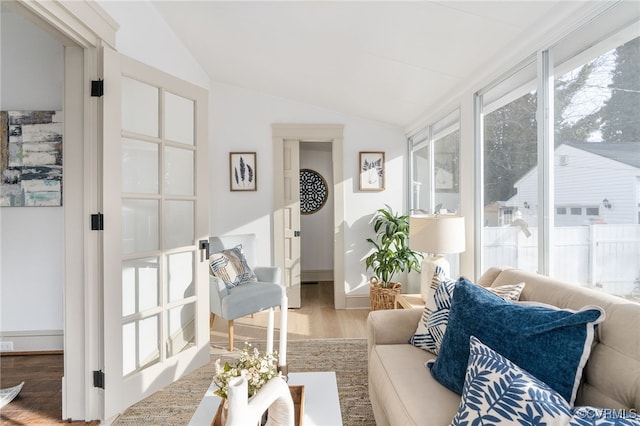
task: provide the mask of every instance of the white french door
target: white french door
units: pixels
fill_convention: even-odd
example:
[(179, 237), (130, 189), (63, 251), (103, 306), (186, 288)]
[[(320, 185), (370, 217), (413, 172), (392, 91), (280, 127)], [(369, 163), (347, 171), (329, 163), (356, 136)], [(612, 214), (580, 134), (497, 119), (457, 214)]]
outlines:
[(300, 158), (299, 151), (301, 143), (297, 140), (284, 140), (283, 152), (284, 190), (283, 208), (284, 220), (284, 269), (285, 283), (287, 288), (290, 308), (301, 308), (301, 250), (300, 231), (301, 227), (300, 214), (300, 183), (299, 179), (300, 169)]
[(103, 310), (104, 326), (104, 403), (103, 421), (108, 422), (128, 407), (209, 361), (208, 288), (208, 260), (198, 244), (200, 240), (208, 241), (209, 227), (207, 129), (208, 94), (205, 90), (104, 48), (103, 202), (104, 218)]

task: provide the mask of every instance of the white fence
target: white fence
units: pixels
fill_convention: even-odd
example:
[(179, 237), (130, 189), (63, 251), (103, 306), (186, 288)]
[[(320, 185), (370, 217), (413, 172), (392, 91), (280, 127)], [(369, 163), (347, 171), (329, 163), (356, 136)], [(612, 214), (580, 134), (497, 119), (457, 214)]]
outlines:
[[(554, 231), (551, 257), (553, 277), (601, 289), (606, 292), (640, 302), (640, 225), (617, 225), (604, 224), (569, 227), (556, 227)], [(492, 265), (508, 265), (531, 271), (537, 271), (537, 250), (538, 232), (537, 228), (528, 228), (531, 234), (528, 238), (519, 227), (510, 226), (506, 227), (483, 227), (483, 270)]]

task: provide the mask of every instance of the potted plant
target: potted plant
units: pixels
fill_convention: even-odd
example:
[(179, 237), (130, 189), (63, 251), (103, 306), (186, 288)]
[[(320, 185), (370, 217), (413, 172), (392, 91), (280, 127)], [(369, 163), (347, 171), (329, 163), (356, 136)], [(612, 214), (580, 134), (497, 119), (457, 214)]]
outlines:
[(386, 204), (386, 208), (377, 210), (376, 214), (372, 220), (373, 228), (376, 234), (376, 239), (366, 238), (374, 247), (374, 251), (365, 259), (366, 269), (371, 269), (375, 275), (370, 280), (370, 298), (372, 310), (387, 309), (393, 308), (395, 297), (401, 290), (401, 283), (391, 281), (397, 273), (405, 271), (419, 270), (422, 254), (409, 249), (409, 216), (396, 213)]

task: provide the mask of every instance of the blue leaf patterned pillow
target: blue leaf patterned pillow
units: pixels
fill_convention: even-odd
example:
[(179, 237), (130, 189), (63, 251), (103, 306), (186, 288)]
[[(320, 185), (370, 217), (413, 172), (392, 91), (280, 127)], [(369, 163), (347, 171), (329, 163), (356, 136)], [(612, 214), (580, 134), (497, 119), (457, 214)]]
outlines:
[(470, 354), (460, 406), (451, 424), (455, 426), (480, 424), (487, 425), (519, 424), (521, 425), (568, 424), (571, 418), (571, 407), (560, 395), (548, 386), (481, 342), (476, 337), (470, 336)]
[(257, 277), (251, 268), (250, 268), (242, 251), (242, 244), (235, 247), (212, 254), (209, 259), (211, 274), (223, 280), (225, 285), (229, 289), (246, 282), (253, 282), (257, 281)]

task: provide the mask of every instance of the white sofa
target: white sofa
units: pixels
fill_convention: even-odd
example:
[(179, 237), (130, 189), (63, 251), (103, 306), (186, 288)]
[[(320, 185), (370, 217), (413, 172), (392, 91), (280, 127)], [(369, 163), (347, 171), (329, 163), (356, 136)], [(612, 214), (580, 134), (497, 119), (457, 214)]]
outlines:
[[(607, 317), (597, 330), (592, 351), (583, 373), (582, 382), (578, 390), (576, 405), (585, 405), (614, 409), (625, 409), (632, 413), (638, 413), (640, 409), (640, 304), (635, 303), (569, 283), (511, 268), (490, 268), (476, 283), (486, 287), (494, 287), (521, 282), (526, 284), (519, 300), (540, 302), (563, 308), (577, 310), (588, 305), (597, 305), (604, 309)], [(455, 414), (462, 398), (436, 381), (424, 365), (427, 360), (437, 358), (433, 354), (408, 343), (422, 314), (423, 308), (371, 311), (368, 320), (368, 356), (369, 394), (377, 425), (449, 425)]]

